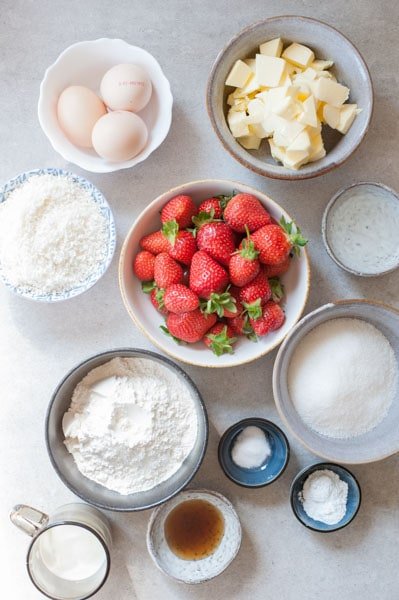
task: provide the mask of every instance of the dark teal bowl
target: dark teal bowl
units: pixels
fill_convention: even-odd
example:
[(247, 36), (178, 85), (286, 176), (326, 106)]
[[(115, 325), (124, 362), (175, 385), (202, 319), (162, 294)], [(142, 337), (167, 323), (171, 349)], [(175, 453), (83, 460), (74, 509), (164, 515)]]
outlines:
[[(225, 431), (220, 440), (218, 450), (218, 457), (220, 465), (226, 476), (235, 483), (241, 486), (249, 488), (259, 488), (270, 484), (276, 480), (284, 471), (289, 461), (290, 451), (288, 440), (282, 430), (272, 422), (268, 420), (254, 417), (241, 420), (233, 425)], [(263, 430), (269, 442), (271, 449), (271, 454), (260, 467), (248, 469), (240, 467), (233, 462), (231, 452), (234, 444), (237, 437), (246, 426), (256, 426)]]
[[(361, 490), (358, 482), (354, 475), (347, 469), (334, 463), (316, 463), (300, 471), (292, 482), (290, 493), (290, 500), (292, 509), (297, 519), (306, 527), (314, 531), (326, 533), (339, 530), (347, 526), (355, 517), (360, 507), (361, 501)], [(313, 519), (307, 515), (299, 498), (299, 494), (302, 490), (307, 477), (317, 470), (322, 470), (327, 469), (335, 472), (340, 478), (348, 484), (348, 492), (346, 512), (343, 518), (337, 524), (329, 525)]]

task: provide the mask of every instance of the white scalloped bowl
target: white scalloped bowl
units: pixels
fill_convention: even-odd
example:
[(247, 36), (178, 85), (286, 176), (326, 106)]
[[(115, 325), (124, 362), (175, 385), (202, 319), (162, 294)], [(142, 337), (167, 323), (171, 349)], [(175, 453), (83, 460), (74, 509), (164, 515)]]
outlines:
[[(38, 114), (40, 125), (55, 150), (66, 160), (88, 171), (99, 173), (111, 172), (132, 167), (145, 160), (165, 140), (171, 125), (173, 99), (169, 83), (156, 59), (144, 49), (131, 45), (120, 39), (101, 38), (93, 41), (79, 42), (68, 47), (46, 71), (40, 87), (40, 93), (38, 105)], [(149, 73), (153, 86), (153, 91), (150, 103), (138, 114), (146, 123), (149, 133), (149, 139), (143, 151), (129, 161), (113, 163), (102, 158), (92, 149), (79, 148), (69, 141), (60, 127), (57, 118), (57, 104), (59, 96), (64, 89), (71, 85), (83, 85), (99, 93), (101, 79), (107, 70), (117, 64), (129, 62), (140, 65)]]

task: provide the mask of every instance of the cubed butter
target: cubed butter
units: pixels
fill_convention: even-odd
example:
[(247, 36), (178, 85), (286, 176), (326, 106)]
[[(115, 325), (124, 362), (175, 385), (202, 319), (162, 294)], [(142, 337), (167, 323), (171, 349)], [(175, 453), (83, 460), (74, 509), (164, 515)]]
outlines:
[(325, 102), (333, 106), (340, 106), (348, 99), (349, 95), (349, 88), (331, 80), (326, 78), (319, 78), (314, 87), (314, 94), (316, 98)]
[(357, 104), (345, 104), (341, 109), (340, 114), (339, 123), (336, 129), (342, 133), (342, 134), (346, 134), (353, 122), (356, 116), (357, 112)]
[(297, 136), (287, 149), (287, 151), (299, 151), (303, 152), (310, 153), (312, 147), (312, 143), (308, 131), (304, 130)]
[(261, 139), (254, 135), (249, 135), (247, 136), (243, 136), (238, 138), (237, 141), (245, 148), (249, 150), (254, 150), (259, 149), (261, 141)]
[(284, 163), (285, 157), (285, 149), (276, 145), (273, 139), (268, 139), (269, 144), (272, 157), (276, 160), (282, 163)]
[(241, 88), (242, 92), (246, 95), (249, 95), (260, 90), (260, 85), (256, 77), (255, 73), (252, 73), (246, 84), (243, 88)]
[(227, 99), (227, 103), (229, 106), (233, 106), (235, 102), (235, 98), (233, 93), (232, 93), (228, 95)]
[(296, 170), (301, 166), (307, 162), (309, 157), (309, 153), (305, 151), (293, 151), (287, 150), (285, 153), (284, 162), (284, 166)]
[(316, 127), (318, 122), (317, 117), (317, 112), (315, 100), (312, 94), (302, 103), (303, 112), (298, 116), (298, 121), (304, 125), (308, 125), (312, 127)]
[(245, 58), (243, 62), (255, 73), (255, 69), (256, 61), (254, 58), (247, 58), (246, 60)]
[(282, 58), (268, 56), (260, 54), (256, 54), (256, 77), (259, 83), (264, 86), (273, 88), (279, 86), (281, 80), (285, 69), (285, 62)]
[(261, 54), (274, 57), (280, 57), (283, 47), (283, 43), (281, 38), (276, 38), (260, 45), (259, 49)]
[(309, 48), (301, 44), (293, 43), (285, 49), (282, 55), (282, 58), (295, 65), (303, 68), (307, 68), (313, 62), (315, 57), (313, 51)]
[(247, 110), (249, 114), (247, 121), (248, 124), (258, 124), (262, 122), (266, 115), (266, 109), (264, 104), (261, 99), (255, 98), (248, 103)]
[(316, 70), (310, 67), (307, 67), (302, 73), (302, 77), (310, 81), (315, 80), (318, 76), (318, 74)]
[(227, 117), (228, 124), (232, 133), (235, 138), (249, 135), (249, 132), (247, 120), (247, 116), (245, 112), (238, 112), (230, 110)]
[(326, 124), (333, 129), (337, 129), (339, 124), (340, 116), (341, 109), (337, 107), (329, 105), (328, 103), (323, 106), (323, 119)]
[(249, 126), (250, 135), (253, 135), (259, 138), (259, 139), (263, 139), (268, 137), (272, 134), (268, 128), (264, 126), (266, 122), (262, 121), (264, 122), (251, 124)]
[(330, 60), (325, 60), (317, 59), (312, 62), (310, 66), (314, 69), (320, 71), (322, 71), (331, 68), (334, 64), (334, 62)]
[(225, 84), (235, 87), (241, 88), (245, 86), (252, 72), (250, 68), (245, 62), (241, 60), (237, 60), (231, 70), (226, 80)]
[(300, 107), (299, 107), (298, 103), (289, 96), (286, 96), (278, 106), (274, 108), (273, 112), (278, 115), (286, 119), (291, 120), (295, 118), (301, 111)]

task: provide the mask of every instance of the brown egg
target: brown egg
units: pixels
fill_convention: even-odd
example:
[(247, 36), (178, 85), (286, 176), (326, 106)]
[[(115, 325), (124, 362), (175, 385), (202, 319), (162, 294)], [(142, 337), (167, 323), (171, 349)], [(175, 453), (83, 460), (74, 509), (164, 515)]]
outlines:
[(60, 126), (69, 140), (77, 146), (88, 148), (92, 148), (92, 131), (95, 124), (99, 118), (106, 114), (107, 110), (104, 104), (98, 96), (89, 88), (82, 86), (70, 86), (63, 91), (58, 99), (57, 110), (57, 115)]
[(112, 162), (121, 162), (129, 160), (141, 152), (147, 143), (148, 135), (147, 127), (142, 119), (134, 113), (127, 111), (112, 111), (101, 117), (94, 126), (92, 134), (92, 141), (95, 151), (102, 157)]
[(106, 105), (113, 110), (128, 110), (134, 112), (138, 112), (144, 108), (148, 103), (152, 94), (152, 85), (147, 73), (142, 67), (132, 64), (119, 64), (108, 70), (103, 77), (100, 88), (102, 97)]

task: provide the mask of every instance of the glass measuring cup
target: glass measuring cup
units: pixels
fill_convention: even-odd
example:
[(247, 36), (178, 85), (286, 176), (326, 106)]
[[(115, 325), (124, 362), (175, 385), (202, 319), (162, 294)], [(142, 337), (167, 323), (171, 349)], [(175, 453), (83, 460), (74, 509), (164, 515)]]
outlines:
[(53, 600), (85, 600), (99, 591), (108, 577), (110, 565), (111, 532), (109, 523), (105, 516), (95, 508), (82, 503), (71, 503), (60, 507), (50, 516), (41, 511), (26, 505), (16, 505), (11, 512), (10, 519), (15, 525), (33, 538), (27, 553), (27, 567), (30, 578), (39, 591)]

